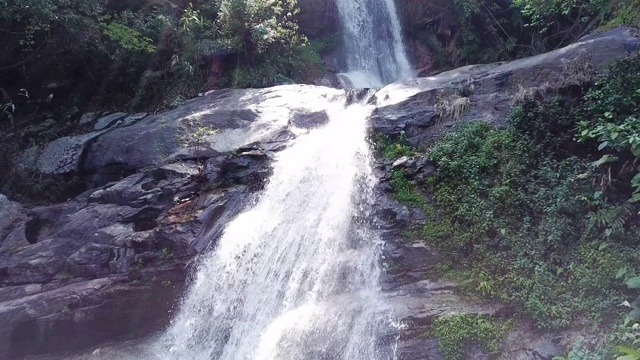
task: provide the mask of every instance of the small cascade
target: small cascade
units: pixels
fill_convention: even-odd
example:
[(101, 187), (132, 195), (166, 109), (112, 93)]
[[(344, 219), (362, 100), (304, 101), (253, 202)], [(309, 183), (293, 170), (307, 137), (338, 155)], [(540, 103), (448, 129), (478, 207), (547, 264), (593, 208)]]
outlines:
[[(171, 326), (149, 349), (149, 359), (176, 360), (286, 360), (291, 359), (320, 360), (385, 360), (394, 358), (394, 341), (382, 340), (391, 323), (379, 287), (379, 241), (370, 224), (375, 178), (373, 174), (371, 153), (367, 139), (367, 120), (372, 110), (367, 92), (351, 91), (341, 99), (326, 102), (329, 123), (300, 136), (277, 155), (272, 176), (256, 203), (229, 223), (213, 251), (203, 256), (191, 285)], [(338, 4), (345, 28), (348, 70), (340, 76), (346, 88), (373, 88), (412, 76), (412, 72), (403, 47), (400, 27), (393, 0), (339, 0)]]
[(392, 358), (390, 345), (387, 350), (378, 344), (379, 332), (387, 324), (386, 311), (379, 292), (378, 240), (369, 223), (375, 179), (372, 173), (370, 148), (366, 138), (366, 121), (372, 109), (366, 105), (366, 94), (354, 93), (349, 96), (361, 102), (345, 107), (346, 97), (337, 102), (327, 102), (328, 124), (299, 137), (286, 149), (278, 153), (272, 177), (256, 204), (230, 222), (213, 252), (204, 256), (178, 314), (171, 326), (152, 347), (149, 358), (174, 360), (317, 359), (371, 360)]
[(413, 77), (413, 72), (405, 51), (402, 39), (402, 33), (394, 0), (338, 0), (337, 4), (340, 14), (344, 30), (344, 42), (348, 69), (341, 74), (341, 81), (345, 87), (360, 88), (378, 88), (398, 80)]

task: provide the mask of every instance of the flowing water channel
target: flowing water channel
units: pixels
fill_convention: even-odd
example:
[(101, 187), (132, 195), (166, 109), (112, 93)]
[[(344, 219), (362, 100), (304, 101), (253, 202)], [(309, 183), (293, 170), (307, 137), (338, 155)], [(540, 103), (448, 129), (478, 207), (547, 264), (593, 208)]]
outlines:
[(375, 179), (372, 173), (370, 148), (366, 140), (366, 120), (371, 109), (365, 105), (356, 104), (345, 108), (343, 103), (328, 103), (329, 124), (302, 136), (277, 156), (273, 174), (257, 203), (230, 223), (213, 252), (204, 258), (181, 308), (171, 327), (152, 348), (154, 356), (161, 359), (224, 360), (255, 359), (391, 359), (391, 350), (377, 344), (378, 332), (386, 325), (385, 307), (379, 296), (377, 259), (379, 243), (368, 222)]
[[(200, 256), (194, 277), (170, 326), (161, 334), (148, 341), (133, 342), (97, 349), (91, 355), (63, 356), (66, 359), (209, 360), (395, 360), (395, 343), (388, 335), (393, 322), (378, 283), (380, 275), (379, 260), (381, 243), (371, 223), (375, 183), (370, 146), (367, 139), (367, 120), (374, 107), (365, 101), (348, 106), (346, 93), (342, 98), (325, 101), (328, 123), (298, 136), (276, 155), (272, 176), (254, 203), (229, 223), (211, 251)], [(336, 0), (344, 25), (347, 66), (342, 75), (350, 88), (378, 87), (412, 75), (402, 42), (400, 27), (393, 0)]]
[(337, 0), (336, 4), (339, 11), (343, 27), (343, 34), (347, 64), (347, 69), (340, 75), (344, 80), (344, 86), (356, 88), (378, 88), (397, 80), (409, 78), (414, 75), (403, 44), (401, 27), (394, 0)]
[[(231, 222), (211, 253), (203, 255), (192, 283), (171, 326), (146, 350), (148, 358), (168, 360), (268, 360), (311, 359), (380, 360), (393, 358), (393, 345), (380, 341), (381, 333), (391, 323), (379, 290), (379, 241), (369, 222), (375, 182), (366, 124), (372, 107), (364, 104), (345, 106), (346, 98), (327, 103), (328, 124), (299, 137), (277, 156), (272, 177), (256, 203)], [(403, 47), (397, 14), (392, 0), (339, 0), (337, 3), (344, 23), (348, 65), (344, 75), (353, 87), (376, 87), (412, 75)]]

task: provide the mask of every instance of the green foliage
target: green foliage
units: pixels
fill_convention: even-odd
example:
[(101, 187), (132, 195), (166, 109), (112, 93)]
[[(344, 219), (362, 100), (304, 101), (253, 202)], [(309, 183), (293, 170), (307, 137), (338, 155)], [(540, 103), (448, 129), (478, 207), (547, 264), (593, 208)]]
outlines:
[(124, 49), (133, 53), (153, 53), (156, 49), (156, 48), (152, 40), (142, 35), (136, 30), (124, 24), (117, 22), (101, 23), (102, 33), (115, 43)]
[(412, 155), (415, 151), (409, 144), (404, 133), (401, 133), (398, 139), (394, 141), (387, 136), (381, 136), (378, 140), (376, 144), (377, 147), (381, 152), (384, 157), (391, 160), (395, 160), (401, 157), (406, 156)]
[(435, 336), (438, 340), (439, 348), (441, 352), (447, 360), (462, 360), (464, 357), (465, 346), (474, 343), (481, 346), (484, 351), (490, 354), (495, 354), (500, 351), (504, 337), (510, 328), (510, 324), (506, 322), (479, 315), (459, 315), (456, 314), (439, 317), (434, 320), (433, 327), (429, 334)]
[[(583, 119), (580, 123), (579, 141), (586, 142), (594, 140), (599, 143), (598, 149), (603, 156), (595, 164), (599, 171), (604, 169), (608, 172), (612, 169), (611, 162), (619, 164), (614, 168), (619, 178), (628, 180), (633, 190), (631, 201), (640, 201), (640, 169), (637, 165), (640, 158), (640, 55), (636, 55), (615, 63), (606, 77), (600, 78), (586, 96), (586, 104), (580, 110), (579, 115)], [(624, 175), (631, 172), (631, 176)]]
[(449, 59), (454, 58), (457, 64), (480, 63), (488, 63), (515, 56), (518, 52), (515, 46), (517, 42), (518, 29), (513, 27), (512, 23), (519, 23), (513, 21), (513, 14), (508, 3), (497, 1), (473, 0), (456, 0), (452, 2), (453, 11), (459, 23), (460, 30), (455, 53), (449, 55)]
[(634, 286), (640, 258), (637, 227), (639, 206), (633, 203), (638, 160), (633, 150), (638, 131), (634, 126), (640, 102), (635, 90), (640, 87), (640, 61), (635, 57), (615, 64), (607, 74), (599, 78), (580, 104), (569, 98), (557, 98), (547, 102), (527, 101), (514, 110), (507, 128), (497, 129), (481, 122), (467, 123), (438, 141), (428, 152), (428, 157), (438, 165), (437, 173), (426, 185), (432, 189), (439, 215), (427, 212), (428, 222), (422, 233), (446, 255), (450, 256), (458, 271), (469, 278), (465, 288), (477, 293), (519, 303), (541, 329), (555, 329), (577, 324), (584, 320), (600, 320), (628, 297), (630, 291), (620, 284), (621, 278)]
[(416, 205), (420, 205), (424, 203), (424, 199), (422, 195), (417, 191), (414, 183), (408, 179), (403, 169), (397, 169), (392, 171), (392, 178), (390, 182), (394, 190), (395, 195), (398, 200), (402, 203), (409, 205), (413, 204)]
[[(105, 1), (93, 0), (79, 2), (68, 0), (0, 0), (0, 36), (7, 48), (0, 56), (0, 72), (12, 78), (7, 82), (18, 84), (33, 78), (53, 81), (47, 77), (80, 79), (81, 84), (75, 84), (76, 94), (56, 94), (56, 100), (63, 101), (62, 96), (73, 97), (79, 109), (93, 98), (114, 107), (129, 105), (137, 110), (155, 111), (167, 107), (178, 97), (190, 98), (203, 91), (217, 87), (261, 87), (309, 79), (322, 71), (323, 65), (319, 52), (328, 47), (325, 40), (312, 45), (299, 31), (295, 18), (298, 11), (297, 0), (226, 0), (189, 3), (180, 9), (170, 2), (153, 2), (142, 7), (132, 4), (106, 5)], [(29, 88), (41, 88), (44, 84), (29, 84)], [(3, 108), (2, 116), (10, 115)], [(55, 57), (55, 62), (44, 62)], [(10, 70), (19, 67), (20, 72)]]
[[(427, 45), (439, 60), (441, 66), (459, 66), (474, 63), (485, 63), (512, 59), (546, 52), (569, 44), (592, 31), (623, 25), (631, 25), (640, 26), (640, 3), (635, 0), (455, 0), (446, 3), (428, 4), (421, 2), (405, 5), (408, 31), (422, 43)], [(434, 14), (438, 14), (439, 21), (425, 22)]]
[(594, 350), (587, 346), (581, 338), (571, 348), (571, 349), (566, 356), (557, 356), (552, 359), (555, 360), (605, 360), (610, 359), (613, 353), (612, 349), (608, 346), (601, 346)]

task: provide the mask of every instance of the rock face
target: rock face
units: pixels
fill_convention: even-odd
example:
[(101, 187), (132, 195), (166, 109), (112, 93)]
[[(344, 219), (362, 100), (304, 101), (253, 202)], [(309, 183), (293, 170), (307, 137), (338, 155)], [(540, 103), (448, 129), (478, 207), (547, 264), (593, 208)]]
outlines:
[(37, 353), (74, 350), (121, 337), (131, 338), (146, 336), (166, 325), (171, 311), (182, 294), (188, 266), (197, 254), (210, 249), (227, 224), (262, 187), (269, 176), (272, 153), (286, 147), (288, 141), (328, 121), (325, 111), (329, 102), (343, 98), (342, 91), (308, 86), (285, 86), (260, 90), (224, 90), (207, 93), (177, 109), (158, 115), (117, 113), (97, 120), (94, 132), (56, 140), (40, 148), (29, 149), (22, 157), (24, 167), (44, 173), (87, 174), (94, 180), (90, 190), (65, 203), (28, 209), (0, 195), (0, 323), (0, 358), (15, 358)]
[(218, 226), (220, 218), (227, 220), (241, 210), (249, 193), (247, 185), (235, 184), (232, 171), (221, 177), (221, 186), (214, 191), (204, 192), (192, 172), (193, 167), (161, 166), (149, 174), (138, 173), (124, 179), (92, 190), (67, 203), (24, 210), (19, 204), (3, 201), (0, 211), (3, 215), (0, 228), (0, 320), (3, 325), (0, 331), (0, 358), (15, 358), (34, 353), (67, 350), (89, 346), (122, 336), (132, 337), (147, 335), (165, 325), (172, 309), (181, 295), (186, 273), (186, 265), (197, 253), (196, 248), (203, 249), (216, 239), (209, 229)]
[(640, 49), (640, 42), (633, 29), (622, 27), (602, 33), (589, 36), (572, 45), (547, 53), (511, 62), (469, 66), (445, 72), (434, 76), (397, 82), (382, 89), (376, 94), (378, 107), (372, 120), (374, 130), (397, 136), (400, 132), (404, 132), (411, 144), (415, 145), (427, 143), (459, 121), (481, 120), (500, 125), (505, 122), (508, 114), (514, 103), (514, 97), (520, 97), (539, 92), (551, 92), (558, 88), (579, 87), (593, 79), (594, 72), (602, 69), (614, 59), (631, 53)]
[[(471, 66), (447, 72), (431, 77), (403, 81), (389, 85), (376, 93), (377, 108), (373, 112), (371, 122), (371, 136), (376, 139), (381, 135), (397, 139), (402, 133), (411, 144), (418, 147), (428, 144), (460, 121), (483, 120), (500, 126), (504, 124), (515, 98), (531, 94), (571, 90), (592, 80), (593, 71), (602, 69), (614, 59), (640, 49), (640, 39), (628, 28), (618, 28), (608, 32), (588, 37), (573, 45), (550, 53), (507, 63)], [(437, 340), (426, 335), (435, 318), (449, 313), (509, 316), (514, 310), (498, 304), (471, 302), (456, 295), (456, 284), (439, 281), (431, 277), (433, 267), (440, 262), (439, 255), (429, 247), (428, 240), (411, 235), (426, 224), (427, 218), (417, 206), (406, 206), (393, 199), (391, 186), (392, 170), (402, 169), (408, 178), (423, 183), (436, 169), (423, 157), (418, 156), (389, 160), (378, 154), (375, 168), (381, 183), (377, 186), (375, 215), (384, 245), (382, 252), (384, 271), (382, 285), (395, 316), (405, 325), (387, 336), (398, 340), (397, 355), (399, 359), (444, 359), (438, 350)], [(564, 352), (558, 341), (572, 334), (541, 334), (528, 325), (519, 325), (507, 338), (503, 354), (493, 358), (527, 360), (550, 359)], [(477, 347), (469, 347), (464, 359), (485, 359), (490, 358)]]
[(97, 120), (95, 127), (97, 131), (73, 137), (64, 137), (43, 146), (31, 148), (22, 155), (18, 161), (22, 168), (50, 174), (81, 173), (113, 173), (130, 172), (148, 166), (153, 166), (178, 160), (208, 158), (220, 153), (229, 152), (253, 145), (270, 152), (292, 137), (287, 135), (295, 129), (298, 121), (291, 121), (307, 115), (322, 117), (327, 103), (343, 94), (340, 90), (300, 85), (290, 85), (266, 89), (220, 90), (209, 92), (189, 101), (185, 105), (163, 114), (147, 116), (143, 114), (128, 115), (123, 113), (116, 113)]
[[(28, 209), (0, 194), (0, 359), (19, 358), (30, 354), (85, 348), (113, 339), (146, 336), (167, 324), (173, 306), (179, 301), (189, 268), (198, 254), (209, 250), (228, 223), (263, 186), (270, 173), (272, 154), (285, 147), (291, 139), (326, 123), (328, 102), (345, 99), (344, 92), (327, 88), (293, 85), (257, 90), (222, 90), (210, 92), (166, 113), (148, 116), (119, 114), (98, 120), (101, 130), (57, 140), (26, 152), (21, 158), (24, 168), (45, 173), (82, 174), (91, 179), (90, 190), (67, 202)], [(556, 87), (572, 88), (590, 80), (592, 69), (600, 69), (613, 59), (640, 48), (640, 40), (624, 27), (583, 39), (580, 43), (550, 53), (508, 63), (472, 66), (429, 77), (394, 83), (375, 93), (377, 107), (371, 118), (371, 135), (395, 137), (403, 133), (413, 145), (423, 145), (458, 122), (479, 119), (502, 125), (515, 95), (551, 91)], [(422, 226), (428, 218), (419, 210), (397, 203), (390, 191), (391, 170), (401, 168), (414, 179), (424, 179), (434, 172), (434, 166), (421, 157), (386, 160), (379, 156), (375, 166), (380, 180), (374, 218), (384, 241), (382, 286), (396, 317), (404, 321), (405, 327), (388, 334), (389, 341), (399, 339), (398, 359), (441, 359), (436, 340), (423, 336), (435, 318), (451, 312), (502, 316), (511, 310), (498, 304), (470, 302), (456, 295), (456, 285), (428, 278), (439, 258), (424, 239), (406, 237), (407, 233)], [(551, 336), (539, 336), (527, 329), (517, 329), (504, 359), (547, 359), (559, 351)], [(472, 347), (467, 354), (469, 359), (488, 358)], [(355, 102), (364, 92), (352, 92), (348, 97)]]
[(340, 27), (340, 19), (335, 0), (299, 0), (300, 13), (296, 17), (297, 23), (307, 36), (314, 39), (322, 38), (330, 35), (334, 35)]

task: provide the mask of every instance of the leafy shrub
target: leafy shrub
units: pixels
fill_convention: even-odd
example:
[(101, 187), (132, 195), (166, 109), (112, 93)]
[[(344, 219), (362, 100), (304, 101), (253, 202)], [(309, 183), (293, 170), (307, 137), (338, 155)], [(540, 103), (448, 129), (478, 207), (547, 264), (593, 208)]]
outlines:
[(470, 279), (466, 289), (518, 303), (543, 329), (557, 329), (585, 321), (601, 320), (628, 296), (629, 291), (619, 283), (639, 273), (640, 258), (637, 225), (640, 220), (634, 191), (638, 160), (634, 150), (638, 130), (634, 126), (640, 103), (637, 91), (640, 86), (640, 57), (633, 57), (615, 64), (608, 73), (600, 77), (580, 103), (569, 97), (552, 99), (548, 102), (529, 100), (514, 109), (508, 127), (499, 130), (481, 122), (471, 122), (463, 125), (437, 142), (428, 152), (428, 157), (438, 165), (437, 173), (429, 182), (440, 217), (427, 214), (430, 220), (422, 231), (445, 255), (450, 256), (458, 271)]
[(490, 354), (494, 354), (500, 351), (504, 337), (508, 331), (509, 327), (508, 323), (479, 315), (458, 315), (456, 314), (439, 317), (434, 320), (433, 327), (429, 334), (435, 336), (438, 340), (439, 348), (441, 352), (447, 360), (461, 360), (464, 358), (465, 346), (469, 345), (473, 343), (480, 345), (484, 351)]
[(409, 144), (404, 133), (402, 133), (397, 140), (393, 140), (387, 136), (381, 136), (378, 140), (376, 144), (377, 147), (385, 158), (392, 160), (395, 160), (399, 158), (404, 156), (408, 156), (414, 153), (415, 151)]

